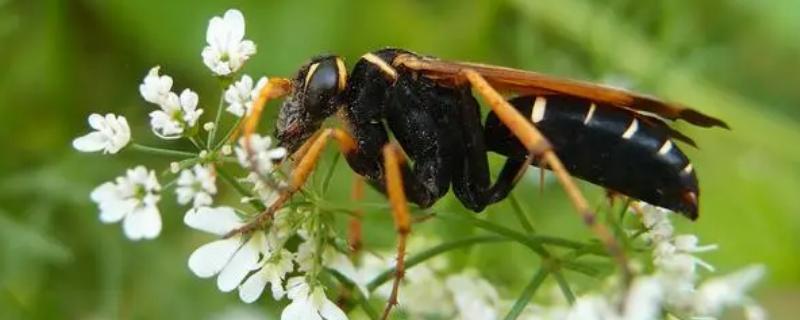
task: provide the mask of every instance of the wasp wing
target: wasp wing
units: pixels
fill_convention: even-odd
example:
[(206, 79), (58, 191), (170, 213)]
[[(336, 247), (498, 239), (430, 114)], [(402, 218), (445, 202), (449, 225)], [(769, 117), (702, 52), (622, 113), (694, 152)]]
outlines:
[(514, 92), (521, 95), (537, 95), (560, 94), (578, 97), (597, 102), (647, 113), (672, 120), (682, 119), (694, 125), (705, 127), (718, 127), (729, 128), (727, 124), (721, 120), (704, 114), (693, 109), (678, 104), (666, 102), (652, 97), (623, 90), (576, 80), (559, 78), (539, 73), (497, 66), (464, 62), (452, 62), (406, 54), (396, 57), (394, 65), (403, 66), (421, 73), (427, 77), (441, 81), (456, 84), (461, 81), (460, 72), (465, 69), (470, 69), (480, 73), (496, 90)]

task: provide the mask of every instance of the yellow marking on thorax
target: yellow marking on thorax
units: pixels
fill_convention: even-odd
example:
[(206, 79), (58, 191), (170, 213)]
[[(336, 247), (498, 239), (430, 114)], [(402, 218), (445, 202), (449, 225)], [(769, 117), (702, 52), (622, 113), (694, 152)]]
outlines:
[(368, 53), (364, 55), (363, 54), (362, 58), (375, 65), (392, 79), (394, 80), (397, 79), (397, 74), (396, 70), (385, 61), (381, 58), (371, 53)]

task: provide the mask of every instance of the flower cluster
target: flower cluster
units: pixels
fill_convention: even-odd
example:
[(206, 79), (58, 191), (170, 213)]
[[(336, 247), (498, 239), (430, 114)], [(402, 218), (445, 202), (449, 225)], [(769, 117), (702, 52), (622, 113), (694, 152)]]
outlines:
[[(389, 298), (390, 283), (373, 283), (394, 266), (394, 259), (381, 259), (373, 255), (359, 256), (360, 266), (355, 266), (337, 235), (333, 213), (342, 209), (326, 209), (322, 194), (305, 188), (293, 199), (286, 182), (292, 165), (286, 158), (287, 150), (277, 146), (271, 137), (254, 134), (247, 137), (238, 137), (244, 117), (248, 117), (269, 79), (262, 77), (257, 80), (240, 72), (246, 61), (257, 52), (255, 44), (245, 38), (244, 16), (237, 10), (228, 10), (223, 17), (213, 17), (209, 23), (201, 61), (224, 85), (234, 82), (223, 91), (213, 119), (202, 119), (205, 115), (199, 95), (189, 88), (177, 93), (173, 91), (174, 78), (161, 73), (160, 66), (150, 68), (139, 86), (140, 97), (157, 108), (149, 113), (149, 125), (156, 137), (166, 140), (183, 140), (194, 146), (194, 150), (177, 150), (141, 145), (131, 141), (131, 130), (125, 116), (92, 114), (88, 119), (92, 132), (72, 140), (73, 147), (79, 151), (115, 154), (128, 148), (170, 158), (168, 169), (157, 171), (138, 165), (113, 181), (103, 183), (92, 191), (90, 197), (99, 207), (99, 219), (105, 223), (121, 222), (125, 236), (132, 240), (155, 239), (162, 231), (162, 219), (158, 204), (166, 190), (174, 189), (175, 202), (185, 207), (184, 225), (214, 237), (198, 247), (188, 257), (188, 271), (200, 278), (214, 278), (218, 289), (223, 292), (237, 291), (241, 301), (251, 303), (266, 295), (277, 301), (286, 301), (280, 319), (345, 319), (353, 300), (339, 305), (327, 297), (333, 292), (347, 292), (344, 297), (361, 296), (366, 312), (371, 297)], [(651, 319), (666, 313), (682, 316), (718, 317), (730, 306), (743, 306), (749, 319), (764, 319), (764, 312), (745, 293), (764, 273), (763, 267), (751, 267), (732, 274), (698, 283), (698, 267), (712, 271), (712, 267), (695, 255), (717, 248), (712, 245), (700, 245), (695, 235), (676, 235), (666, 210), (644, 205), (641, 217), (643, 229), (636, 234), (653, 254), (647, 260), (653, 272), (638, 274), (627, 294), (618, 289), (580, 295), (572, 305), (563, 300), (550, 306), (530, 305), (521, 310), (520, 319)], [(439, 255), (409, 268), (403, 281), (405, 294), (399, 295), (399, 308), (411, 318), (496, 319), (509, 312), (515, 304), (503, 298), (495, 287), (473, 270), (448, 274), (449, 262)], [(227, 203), (216, 197), (226, 191), (218, 186), (218, 177), (239, 194), (238, 201)], [(227, 133), (218, 135), (222, 116), (235, 117)], [(415, 251), (412, 238), (409, 251)]]
[[(162, 223), (158, 203), (161, 198), (162, 187), (158, 179), (168, 179), (164, 189), (174, 188), (176, 203), (190, 207), (184, 216), (184, 223), (192, 229), (207, 233), (218, 238), (197, 248), (188, 258), (188, 269), (200, 278), (216, 278), (217, 288), (224, 293), (238, 290), (239, 298), (246, 303), (257, 301), (266, 290), (274, 300), (291, 300), (283, 312), (282, 319), (347, 319), (346, 314), (327, 297), (320, 276), (326, 270), (335, 270), (349, 277), (355, 277), (355, 268), (348, 257), (335, 248), (335, 233), (327, 215), (313, 206), (289, 205), (274, 213), (266, 225), (251, 227), (258, 215), (277, 201), (286, 184), (280, 163), (287, 154), (286, 150), (275, 146), (272, 138), (256, 134), (240, 138), (235, 149), (231, 145), (242, 118), (249, 115), (254, 102), (267, 82), (267, 77), (261, 77), (255, 84), (250, 76), (244, 75), (225, 90), (214, 120), (201, 125), (207, 136), (197, 129), (203, 115), (199, 96), (189, 88), (178, 94), (173, 91), (174, 78), (161, 73), (161, 68), (157, 66), (149, 70), (139, 86), (139, 92), (144, 100), (158, 108), (149, 114), (151, 131), (159, 138), (167, 140), (186, 139), (196, 147), (195, 151), (170, 150), (131, 143), (131, 131), (125, 117), (112, 114), (104, 116), (94, 114), (89, 117), (89, 124), (94, 131), (73, 141), (74, 149), (85, 152), (116, 153), (131, 145), (137, 150), (164, 156), (178, 156), (161, 175), (142, 166), (131, 169), (123, 176), (99, 186), (90, 195), (100, 208), (100, 221), (107, 223), (123, 221), (124, 234), (132, 240), (153, 239), (161, 233)], [(203, 63), (225, 83), (229, 82), (255, 52), (255, 43), (244, 39), (244, 17), (238, 10), (229, 10), (221, 17), (213, 17), (209, 23), (206, 40), (209, 44), (202, 51)], [(242, 203), (216, 204), (218, 174), (222, 175), (241, 195)], [(219, 127), (223, 109), (238, 118), (236, 124), (214, 142), (214, 136)], [(225, 170), (245, 171), (244, 175), (237, 178), (224, 175)], [(249, 225), (246, 231), (239, 229)]]

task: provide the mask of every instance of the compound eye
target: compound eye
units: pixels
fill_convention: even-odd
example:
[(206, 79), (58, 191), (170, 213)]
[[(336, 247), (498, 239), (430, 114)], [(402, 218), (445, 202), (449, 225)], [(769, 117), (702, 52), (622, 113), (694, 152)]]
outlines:
[(310, 65), (305, 81), (305, 93), (306, 105), (309, 111), (317, 114), (331, 107), (332, 100), (341, 90), (344, 86), (343, 82), (344, 80), (342, 76), (344, 71), (342, 65), (340, 58), (328, 58)]

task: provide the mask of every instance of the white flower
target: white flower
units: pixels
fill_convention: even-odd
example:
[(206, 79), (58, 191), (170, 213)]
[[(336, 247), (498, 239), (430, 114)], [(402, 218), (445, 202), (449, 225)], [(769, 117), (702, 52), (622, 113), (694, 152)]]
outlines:
[(176, 139), (181, 137), (185, 130), (194, 127), (203, 111), (202, 109), (197, 109), (198, 99), (197, 94), (186, 88), (179, 97), (174, 93), (170, 92), (160, 106), (161, 110), (154, 111), (150, 113), (151, 121), (151, 125), (154, 133), (161, 138), (166, 139)]
[(123, 229), (127, 237), (134, 240), (155, 238), (160, 233), (162, 225), (160, 214), (156, 205), (160, 198), (158, 194), (160, 186), (153, 171), (148, 171), (143, 165), (127, 171), (126, 176), (118, 177), (115, 182), (107, 182), (94, 189), (91, 194), (91, 199), (99, 205), (100, 211), (100, 220), (105, 223), (113, 223), (124, 219)]
[(446, 280), (446, 285), (453, 297), (459, 317), (459, 319), (472, 320), (495, 319), (499, 318), (498, 309), (500, 303), (499, 294), (486, 280), (479, 277), (473, 272), (468, 271), (460, 274), (449, 276)]
[(624, 319), (632, 320), (641, 319), (657, 319), (661, 313), (664, 300), (664, 289), (660, 278), (647, 276), (636, 279), (632, 284), (627, 296), (624, 306)]
[[(251, 171), (245, 179), (248, 182), (253, 184), (253, 193), (265, 206), (269, 207), (278, 200), (280, 193), (275, 187), (284, 187), (287, 185), (285, 181), (280, 180), (276, 175), (271, 175), (267, 178), (271, 179), (272, 184), (267, 183), (257, 174)], [(251, 198), (246, 197), (242, 199), (243, 203), (251, 200)]]
[(261, 77), (255, 87), (253, 85), (253, 81), (251, 77), (247, 75), (243, 75), (241, 79), (230, 86), (225, 92), (224, 99), (230, 105), (225, 109), (229, 112), (239, 117), (250, 114), (253, 102), (257, 99), (261, 91), (266, 84), (268, 80), (266, 77)]
[(734, 273), (705, 281), (697, 290), (693, 300), (693, 308), (697, 315), (714, 316), (719, 316), (723, 309), (730, 306), (748, 306), (752, 304), (751, 299), (746, 296), (746, 292), (758, 281), (762, 278), (765, 273), (765, 268), (760, 265), (754, 265), (743, 269)]
[(649, 240), (654, 242), (665, 241), (672, 237), (674, 229), (668, 217), (669, 210), (654, 206), (645, 203), (641, 203), (642, 213), (642, 222), (648, 230), (646, 235)]
[(253, 302), (260, 297), (267, 284), (270, 285), (273, 297), (276, 301), (284, 297), (285, 291), (283, 285), (283, 281), (287, 273), (291, 272), (293, 269), (292, 253), (285, 249), (281, 249), (276, 253), (272, 253), (262, 259), (262, 263), (259, 269), (245, 280), (243, 284), (239, 287), (239, 293), (241, 300), (247, 303)]
[(192, 201), (194, 208), (211, 205), (213, 201), (212, 196), (216, 194), (217, 190), (215, 183), (215, 176), (210, 168), (198, 164), (191, 170), (182, 170), (178, 179), (176, 191), (178, 203), (184, 205)]
[(293, 301), (282, 311), (281, 320), (339, 320), (348, 319), (347, 315), (335, 304), (326, 297), (322, 287), (317, 286), (312, 289), (305, 281), (304, 277), (294, 277), (289, 279), (287, 284), (288, 292), (287, 296)]
[(157, 66), (150, 69), (139, 88), (140, 93), (145, 100), (154, 104), (161, 105), (166, 101), (167, 97), (171, 92), (171, 88), (173, 83), (173, 79), (166, 75), (160, 76), (158, 74), (160, 67)]
[(250, 137), (250, 142), (252, 154), (248, 154), (246, 146), (246, 137), (239, 138), (239, 145), (235, 150), (238, 159), (241, 165), (246, 168), (251, 168), (253, 162), (257, 168), (252, 168), (263, 174), (267, 174), (271, 172), (273, 167), (273, 162), (280, 160), (287, 155), (286, 148), (280, 147), (273, 148), (272, 143), (272, 139), (268, 136), (261, 136), (253, 133)]
[(238, 71), (249, 57), (256, 53), (256, 46), (251, 40), (244, 40), (245, 28), (245, 23), (244, 18), (241, 12), (235, 9), (227, 10), (224, 17), (214, 17), (210, 20), (206, 36), (207, 46), (203, 49), (202, 54), (203, 61), (209, 69), (216, 74), (221, 76), (225, 76)]
[[(243, 234), (238, 234), (226, 239), (215, 240), (200, 247), (193, 252), (189, 258), (188, 265), (191, 271), (200, 278), (208, 278), (218, 274), (217, 283), (219, 291), (228, 292), (236, 289), (250, 272), (258, 267), (259, 257), (268, 253), (264, 232), (258, 231), (253, 233), (247, 239)], [(232, 208), (226, 207), (211, 208), (206, 206), (189, 210), (184, 218), (184, 222), (192, 228), (221, 236), (245, 224)]]
[(577, 298), (574, 304), (569, 311), (566, 318), (568, 320), (606, 320), (617, 319), (621, 318), (616, 313), (611, 305), (602, 297), (594, 295), (587, 295)]
[(102, 151), (105, 153), (115, 154), (129, 143), (130, 139), (130, 129), (124, 116), (117, 116), (109, 113), (104, 117), (98, 114), (91, 114), (88, 119), (91, 128), (97, 130), (85, 135), (77, 138), (73, 140), (72, 144), (75, 149), (84, 152), (91, 152)]

